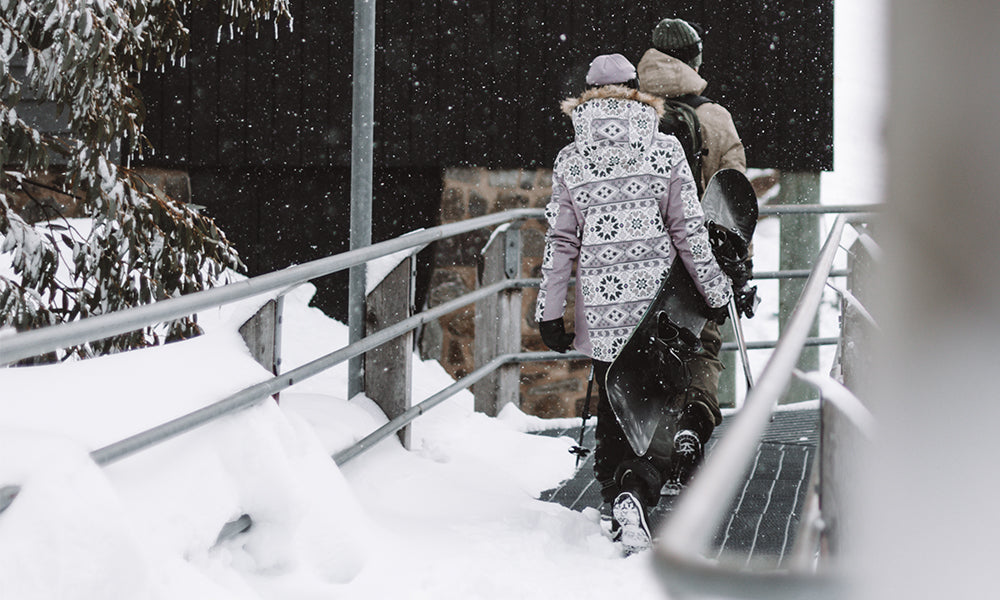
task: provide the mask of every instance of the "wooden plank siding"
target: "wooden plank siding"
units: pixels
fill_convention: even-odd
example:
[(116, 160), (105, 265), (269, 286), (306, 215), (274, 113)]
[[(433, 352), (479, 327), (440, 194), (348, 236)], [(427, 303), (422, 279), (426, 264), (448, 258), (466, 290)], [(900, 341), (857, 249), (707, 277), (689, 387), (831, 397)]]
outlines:
[[(586, 66), (596, 53), (621, 52), (636, 62), (649, 45), (650, 31), (664, 12), (655, 5), (594, 0), (530, 3), (519, 0), (449, 0), (445, 1), (381, 0), (378, 6), (376, 41), (376, 163), (385, 166), (483, 166), (499, 168), (546, 167), (568, 138), (569, 127), (557, 111), (560, 98), (582, 91)], [(220, 34), (210, 10), (191, 12), (192, 54), (186, 67), (144, 76), (142, 86), (151, 110), (146, 132), (157, 148), (157, 161), (177, 165), (229, 165), (348, 166), (350, 158), (351, 73), (353, 46), (352, 3), (345, 0), (321, 3), (293, 0), (294, 29), (281, 28), (277, 41), (270, 26), (230, 39), (227, 26)], [(829, 170), (832, 166), (832, 0), (692, 0), (674, 3), (674, 14), (701, 23), (706, 29), (705, 65), (701, 71), (711, 84), (706, 94), (730, 108), (747, 145), (750, 165), (798, 170)]]
[(177, 164), (219, 164), (220, 128), (217, 121), (217, 107), (223, 92), (217, 84), (219, 56), (215, 46), (215, 36), (218, 29), (214, 19), (207, 14), (201, 14), (196, 18), (188, 19), (187, 23), (191, 32), (191, 52), (187, 60), (186, 70), (190, 72), (187, 88), (191, 98), (191, 110), (187, 120), (191, 126), (187, 141), (187, 148), (177, 156)]

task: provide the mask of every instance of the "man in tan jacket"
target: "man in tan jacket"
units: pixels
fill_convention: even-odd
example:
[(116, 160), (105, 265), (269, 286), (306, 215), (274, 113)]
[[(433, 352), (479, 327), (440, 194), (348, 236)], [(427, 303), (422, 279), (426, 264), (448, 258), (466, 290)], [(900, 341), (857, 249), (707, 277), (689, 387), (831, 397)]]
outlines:
[[(699, 97), (705, 90), (708, 84), (698, 73), (702, 62), (702, 39), (696, 27), (682, 20), (669, 18), (661, 20), (654, 29), (652, 36), (653, 47), (646, 51), (638, 65), (638, 74), (641, 91), (668, 98)], [(746, 163), (744, 148), (728, 110), (714, 102), (708, 101), (697, 106), (696, 113), (699, 118), (705, 150), (703, 157), (701, 178), (703, 187), (715, 172), (724, 168), (733, 168), (745, 173)]]
[[(700, 177), (701, 190), (719, 169), (731, 168), (746, 172), (745, 151), (730, 114), (724, 107), (701, 96), (708, 84), (698, 73), (702, 60), (703, 43), (699, 28), (679, 19), (666, 18), (659, 22), (652, 33), (653, 48), (646, 51), (637, 67), (640, 91), (668, 98), (676, 98), (696, 107), (695, 112), (699, 120), (703, 142)], [(721, 346), (721, 337), (718, 324), (708, 321), (700, 337), (707, 355), (694, 358), (689, 364), (693, 381), (680, 404), (683, 408), (675, 431), (696, 433), (698, 440), (689, 439), (661, 440), (654, 437), (653, 446), (671, 447), (674, 475), (668, 485), (672, 493), (677, 493), (685, 484), (701, 460), (704, 445), (722, 418), (718, 405), (718, 380), (724, 365), (717, 359)]]

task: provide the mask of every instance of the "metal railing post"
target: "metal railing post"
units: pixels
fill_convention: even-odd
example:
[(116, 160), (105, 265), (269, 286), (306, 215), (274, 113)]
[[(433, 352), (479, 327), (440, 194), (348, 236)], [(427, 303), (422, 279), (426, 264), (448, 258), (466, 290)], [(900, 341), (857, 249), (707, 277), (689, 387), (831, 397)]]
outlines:
[[(413, 329), (364, 354), (364, 387), (366, 395), (376, 403), (390, 420), (405, 412), (412, 404), (412, 381)], [(415, 257), (412, 253), (396, 266), (368, 295), (366, 331), (372, 334), (410, 318), (413, 314)], [(405, 448), (410, 449), (410, 427), (399, 429), (398, 435)]]
[[(351, 202), (351, 219), (350, 248), (354, 250), (371, 244), (374, 100), (375, 58), (375, 0), (354, 0), (354, 47), (353, 70)], [(366, 269), (364, 264), (352, 267), (349, 272), (349, 339), (351, 343), (358, 341), (364, 337)], [(348, 396), (352, 397), (364, 391), (363, 360), (359, 357), (349, 361)]]
[[(519, 288), (511, 288), (477, 302), (475, 315), (474, 362), (477, 368), (488, 363), (500, 355), (521, 352), (520, 318), (522, 313), (522, 294)], [(498, 229), (482, 251), (481, 258), (482, 262), (479, 285), (485, 286), (507, 279), (517, 278), (520, 267), (520, 231), (517, 227), (507, 226)], [(502, 365), (498, 373), (491, 374), (473, 387), (476, 410), (495, 417), (507, 402), (520, 406), (519, 374), (521, 369), (517, 363)]]

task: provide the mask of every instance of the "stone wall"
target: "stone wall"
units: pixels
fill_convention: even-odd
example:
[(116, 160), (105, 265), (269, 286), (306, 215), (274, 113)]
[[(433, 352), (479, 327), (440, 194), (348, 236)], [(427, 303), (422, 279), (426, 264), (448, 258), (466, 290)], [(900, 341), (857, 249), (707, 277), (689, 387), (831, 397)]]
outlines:
[[(441, 224), (454, 222), (515, 208), (544, 208), (551, 194), (551, 170), (518, 170), (492, 171), (481, 168), (453, 168), (445, 170), (441, 211)], [(521, 408), (527, 413), (545, 417), (577, 416), (585, 399), (589, 360), (524, 363), (521, 368)], [(491, 232), (484, 230), (438, 242), (429, 298), (430, 307), (441, 304), (476, 288), (477, 260)], [(422, 348), (425, 358), (437, 358), (453, 377), (461, 377), (473, 371), (474, 305), (442, 317), (438, 326), (429, 327), (423, 334)], [(522, 277), (539, 277), (546, 225), (540, 220), (532, 220), (522, 225)], [(545, 350), (533, 315), (537, 289), (525, 289), (521, 328), (524, 350), (531, 351)], [(567, 328), (573, 330), (572, 303), (567, 309)]]

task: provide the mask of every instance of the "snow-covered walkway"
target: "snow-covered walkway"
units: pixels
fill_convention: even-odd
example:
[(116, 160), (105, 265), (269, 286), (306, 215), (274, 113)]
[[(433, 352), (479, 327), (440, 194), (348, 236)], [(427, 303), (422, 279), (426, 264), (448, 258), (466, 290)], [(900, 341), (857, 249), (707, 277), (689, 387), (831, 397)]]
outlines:
[[(385, 422), (383, 414), (362, 396), (351, 401), (337, 395), (345, 388), (346, 368), (336, 368), (283, 393), (280, 405), (267, 401), (100, 470), (88, 457), (90, 451), (207, 404), (269, 375), (252, 360), (235, 330), (253, 308), (244, 305), (201, 316), (206, 336), (161, 347), (62, 365), (0, 370), (0, 485), (19, 484), (22, 492), (0, 517), (0, 596), (7, 598), (382, 598), (537, 598), (580, 597), (631, 590), (644, 596), (655, 585), (643, 555), (624, 560), (601, 532), (596, 513), (579, 513), (537, 497), (573, 473), (572, 439), (530, 434), (551, 424), (511, 409), (495, 420), (473, 412), (471, 395), (463, 392), (415, 422), (413, 451), (407, 451), (392, 437), (339, 469), (330, 457)], [(307, 305), (311, 290), (301, 288), (285, 301), (286, 365), (300, 364), (324, 349), (346, 344), (346, 328)], [(416, 399), (424, 398), (452, 382), (436, 362), (415, 364)], [(216, 544), (222, 525), (246, 512), (255, 524), (244, 535)]]
[[(330, 457), (387, 421), (367, 398), (343, 399), (347, 369), (342, 366), (283, 392), (280, 406), (270, 400), (102, 469), (89, 460), (90, 451), (209, 403), (269, 376), (250, 356), (235, 330), (254, 308), (246, 304), (201, 316), (206, 336), (157, 348), (62, 365), (0, 370), (0, 485), (21, 484), (22, 491), (0, 520), (0, 598), (385, 598), (591, 598), (623, 593), (642, 598), (660, 590), (645, 554), (622, 559), (618, 547), (603, 536), (597, 510), (559, 505), (560, 484), (574, 476), (574, 431), (537, 436), (542, 429), (579, 427), (579, 419), (545, 421), (509, 408), (495, 419), (474, 412), (470, 393), (459, 394), (414, 422), (413, 449), (407, 452), (393, 436), (339, 469)], [(347, 328), (308, 306), (309, 287), (294, 292), (285, 302), (286, 364), (296, 365), (346, 343)], [(415, 360), (416, 399), (424, 399), (452, 382), (439, 364)], [(215, 542), (223, 525), (246, 512), (254, 525), (236, 538)], [(577, 481), (590, 480), (588, 463)]]

